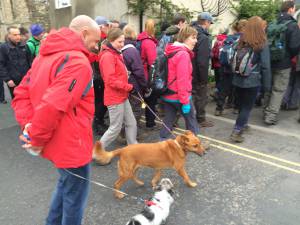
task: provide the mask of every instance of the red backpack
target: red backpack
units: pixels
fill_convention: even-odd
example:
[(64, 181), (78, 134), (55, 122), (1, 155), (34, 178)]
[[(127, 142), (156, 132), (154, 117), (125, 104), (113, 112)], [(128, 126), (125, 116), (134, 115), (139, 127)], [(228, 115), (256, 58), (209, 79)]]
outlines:
[(219, 35), (212, 49), (212, 67), (213, 69), (221, 67), (221, 65), (219, 61), (220, 50), (222, 47), (227, 36), (223, 35), (222, 34), (222, 38), (219, 38)]

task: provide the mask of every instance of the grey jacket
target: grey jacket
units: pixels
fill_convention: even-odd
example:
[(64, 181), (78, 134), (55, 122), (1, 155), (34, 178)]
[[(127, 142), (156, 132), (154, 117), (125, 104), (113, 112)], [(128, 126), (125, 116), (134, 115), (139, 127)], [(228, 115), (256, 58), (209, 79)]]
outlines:
[(264, 45), (266, 46), (259, 52), (255, 53), (256, 54), (253, 60), (258, 65), (252, 72), (249, 76), (245, 77), (241, 76), (237, 74), (234, 74), (233, 79), (233, 85), (242, 88), (249, 88), (262, 86), (266, 92), (270, 91), (271, 89), (272, 75), (271, 75), (270, 54), (269, 48), (268, 45)]

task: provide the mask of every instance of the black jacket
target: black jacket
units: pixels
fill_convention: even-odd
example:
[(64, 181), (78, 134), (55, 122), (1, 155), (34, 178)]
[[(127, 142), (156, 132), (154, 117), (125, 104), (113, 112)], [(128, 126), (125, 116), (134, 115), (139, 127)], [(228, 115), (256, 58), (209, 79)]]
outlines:
[(15, 45), (9, 41), (6, 42), (0, 45), (0, 78), (4, 81), (6, 82), (12, 79), (17, 86), (30, 68), (30, 55), (27, 49), (25, 44), (21, 43), (17, 45)]
[(278, 23), (284, 23), (284, 22), (289, 20), (293, 21), (286, 26), (288, 26), (286, 32), (286, 51), (287, 57), (285, 57), (282, 61), (272, 64), (272, 68), (281, 70), (283, 69), (287, 69), (291, 67), (291, 58), (299, 54), (300, 48), (300, 30), (298, 26), (297, 21), (290, 15), (286, 13), (281, 13), (277, 19)]
[(195, 55), (192, 61), (193, 65), (193, 83), (207, 84), (208, 82), (208, 77), (209, 63), (211, 48), (211, 40), (210, 35), (207, 30), (206, 30), (199, 25), (197, 23), (194, 27), (197, 31), (198, 33), (197, 38), (197, 42), (195, 46), (194, 51)]

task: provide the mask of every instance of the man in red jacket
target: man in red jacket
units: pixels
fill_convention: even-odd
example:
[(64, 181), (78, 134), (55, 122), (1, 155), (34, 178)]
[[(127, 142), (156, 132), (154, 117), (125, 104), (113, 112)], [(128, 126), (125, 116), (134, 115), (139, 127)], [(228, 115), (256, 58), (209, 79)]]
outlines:
[(72, 175), (68, 171), (87, 178), (90, 176), (90, 168), (89, 164), (92, 158), (92, 122), (94, 110), (94, 94), (92, 86), (92, 70), (88, 59), (89, 51), (97, 50), (100, 37), (100, 31), (96, 22), (87, 16), (81, 15), (73, 19), (68, 27), (50, 33), (40, 47), (40, 53), (35, 60), (31, 68), (15, 91), (15, 98), (12, 103), (17, 121), (30, 137), (26, 139), (22, 134), (19, 138), (26, 143), (22, 147), (38, 152), (42, 157), (51, 161), (58, 170), (60, 177), (53, 196), (46, 225), (58, 224), (63, 225), (80, 225), (87, 200), (89, 189), (89, 182)]

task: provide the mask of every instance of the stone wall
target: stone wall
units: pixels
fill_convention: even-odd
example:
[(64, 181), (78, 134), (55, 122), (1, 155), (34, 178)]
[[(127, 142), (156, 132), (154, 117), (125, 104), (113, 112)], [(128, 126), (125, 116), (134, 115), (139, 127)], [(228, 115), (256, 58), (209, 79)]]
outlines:
[(22, 26), (29, 28), (30, 24), (35, 23), (40, 23), (44, 25), (46, 29), (50, 28), (49, 8), (49, 4), (48, 0), (1, 0), (0, 3), (0, 41), (3, 41), (6, 33), (6, 28), (11, 25)]

